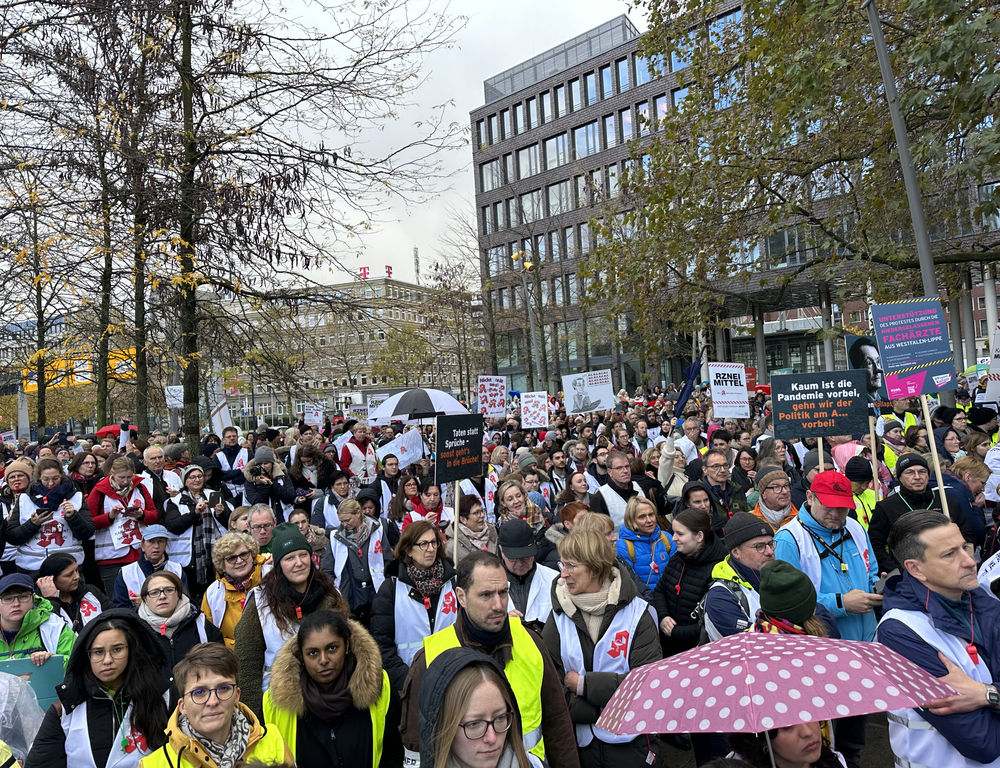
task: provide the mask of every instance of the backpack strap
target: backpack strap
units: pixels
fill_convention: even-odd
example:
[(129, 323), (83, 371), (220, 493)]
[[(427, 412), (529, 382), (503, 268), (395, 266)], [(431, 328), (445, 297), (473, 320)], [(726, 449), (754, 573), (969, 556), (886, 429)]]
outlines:
[(627, 551), (633, 567), (634, 568), (636, 561), (635, 548), (633, 540), (627, 538), (626, 543)]

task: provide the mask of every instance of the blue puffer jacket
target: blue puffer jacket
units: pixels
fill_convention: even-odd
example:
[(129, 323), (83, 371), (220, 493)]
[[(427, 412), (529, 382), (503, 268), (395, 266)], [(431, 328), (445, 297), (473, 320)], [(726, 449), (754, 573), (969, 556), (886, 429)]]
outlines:
[[(671, 535), (662, 531), (658, 526), (650, 536), (643, 536), (622, 525), (620, 529), (616, 549), (617, 554), (631, 566), (636, 574), (650, 589), (654, 589), (667, 563), (674, 551)], [(630, 541), (634, 556), (630, 553)]]

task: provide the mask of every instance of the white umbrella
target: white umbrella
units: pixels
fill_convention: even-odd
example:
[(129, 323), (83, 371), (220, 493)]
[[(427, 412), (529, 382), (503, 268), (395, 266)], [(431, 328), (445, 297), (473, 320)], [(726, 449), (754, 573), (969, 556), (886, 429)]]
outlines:
[(368, 414), (367, 422), (371, 425), (383, 425), (395, 421), (409, 423), (432, 419), (437, 416), (466, 414), (471, 413), (464, 405), (448, 393), (434, 389), (415, 388), (392, 396)]

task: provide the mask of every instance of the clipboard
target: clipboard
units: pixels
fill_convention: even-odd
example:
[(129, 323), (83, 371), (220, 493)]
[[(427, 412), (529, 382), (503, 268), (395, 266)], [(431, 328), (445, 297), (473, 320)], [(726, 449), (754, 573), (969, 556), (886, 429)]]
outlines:
[(47, 710), (51, 704), (58, 700), (58, 696), (56, 692), (57, 686), (62, 683), (65, 676), (65, 657), (61, 655), (53, 655), (42, 666), (36, 666), (29, 658), (0, 660), (0, 672), (26, 678), (35, 693), (39, 705), (43, 711)]

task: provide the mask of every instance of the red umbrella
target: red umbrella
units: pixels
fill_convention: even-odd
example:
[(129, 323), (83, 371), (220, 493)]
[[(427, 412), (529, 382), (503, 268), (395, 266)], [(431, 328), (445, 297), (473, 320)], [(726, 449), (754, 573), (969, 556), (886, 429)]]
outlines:
[(121, 429), (120, 425), (116, 424), (112, 424), (103, 427), (97, 431), (96, 435), (100, 438), (107, 436), (117, 437), (120, 435)]
[(756, 733), (796, 724), (913, 707), (954, 694), (954, 690), (889, 648), (878, 643), (837, 640), (807, 636), (742, 632), (631, 671), (601, 713), (597, 726), (615, 733), (654, 733), (741, 732)]

